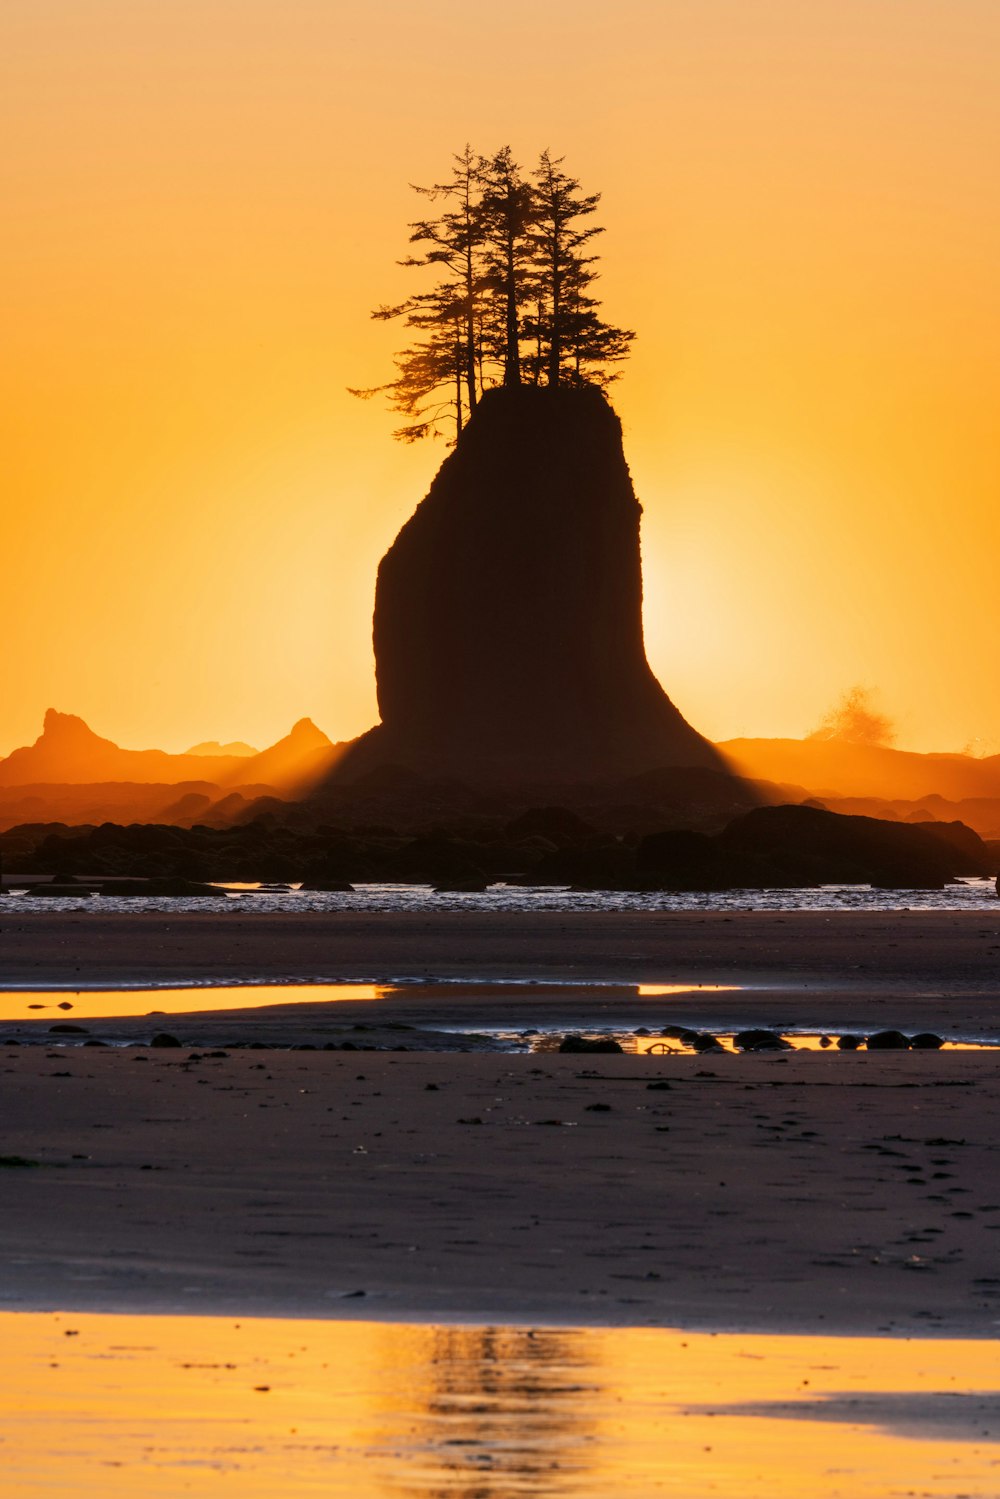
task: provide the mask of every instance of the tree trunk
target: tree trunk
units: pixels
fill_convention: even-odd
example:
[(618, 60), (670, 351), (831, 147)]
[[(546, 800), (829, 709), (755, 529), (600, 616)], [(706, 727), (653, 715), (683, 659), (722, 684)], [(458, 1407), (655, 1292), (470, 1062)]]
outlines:
[(556, 387), (560, 384), (562, 354), (563, 350), (562, 326), (563, 322), (561, 280), (557, 264), (554, 260), (552, 271), (552, 299), (550, 336), (548, 366), (548, 384), (552, 387)]
[(465, 375), (470, 416), (475, 410), (477, 404), (476, 351), (474, 295), (475, 283), (471, 239), (467, 243), (465, 273), (466, 295), (465, 330)]
[(507, 243), (506, 286), (506, 341), (504, 379), (503, 383), (505, 387), (519, 387), (521, 383), (518, 306), (516, 280), (515, 242), (513, 233), (509, 233)]

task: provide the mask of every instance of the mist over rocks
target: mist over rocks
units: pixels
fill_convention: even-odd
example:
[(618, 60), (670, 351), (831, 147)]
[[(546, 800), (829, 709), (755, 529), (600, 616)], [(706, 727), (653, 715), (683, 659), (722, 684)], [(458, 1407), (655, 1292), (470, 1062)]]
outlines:
[(377, 577), (373, 630), (380, 725), (357, 741), (334, 772), (338, 780), (387, 764), (476, 782), (576, 781), (626, 776), (661, 767), (702, 767), (725, 773), (722, 757), (682, 717), (648, 667), (643, 642), (639, 507), (624, 456), (620, 422), (600, 390), (590, 388), (489, 390), (417, 509), (382, 560)]

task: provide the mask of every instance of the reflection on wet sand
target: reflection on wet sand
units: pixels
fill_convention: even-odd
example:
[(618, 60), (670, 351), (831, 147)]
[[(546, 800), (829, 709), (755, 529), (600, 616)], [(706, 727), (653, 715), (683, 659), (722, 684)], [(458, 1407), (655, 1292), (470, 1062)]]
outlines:
[(0, 1021), (39, 1019), (74, 1022), (86, 1019), (185, 1014), (258, 1009), (276, 1005), (303, 1002), (323, 1003), (377, 1000), (392, 992), (390, 986), (354, 984), (272, 985), (247, 984), (224, 986), (207, 985), (172, 988), (142, 988), (99, 990), (0, 990)]
[(453, 1003), (468, 999), (524, 1000), (542, 1004), (548, 999), (577, 996), (582, 1004), (599, 1003), (610, 994), (628, 1000), (734, 992), (739, 985), (672, 984), (668, 985), (586, 985), (474, 983), (364, 984), (318, 983), (203, 985), (181, 987), (63, 990), (0, 990), (0, 1021), (39, 1019), (78, 1021), (84, 1019), (210, 1013), (263, 1008), (404, 999)]
[(369, 1323), (4, 1313), (0, 1317), (6, 1385), (0, 1434), (5, 1499), (39, 1494), (201, 1496), (237, 1491), (242, 1499), (351, 1495), (359, 1499), (487, 1499), (676, 1495), (678, 1499), (882, 1499), (889, 1493), (986, 1499), (1000, 1490), (999, 1368), (993, 1342), (702, 1335), (665, 1331), (447, 1327)]

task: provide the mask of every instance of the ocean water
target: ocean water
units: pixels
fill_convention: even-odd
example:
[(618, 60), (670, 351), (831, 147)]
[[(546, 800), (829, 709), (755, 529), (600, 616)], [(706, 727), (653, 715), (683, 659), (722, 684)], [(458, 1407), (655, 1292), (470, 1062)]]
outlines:
[(864, 885), (832, 885), (795, 889), (692, 892), (578, 891), (563, 887), (524, 887), (497, 883), (481, 893), (436, 892), (429, 884), (359, 884), (349, 893), (324, 893), (282, 890), (256, 885), (220, 886), (219, 898), (118, 898), (100, 895), (65, 898), (33, 897), (27, 888), (0, 895), (0, 911), (86, 911), (117, 914), (152, 911), (225, 913), (251, 909), (263, 912), (434, 912), (460, 910), (511, 913), (553, 912), (846, 911), (996, 911), (998, 899), (994, 881), (970, 877), (939, 890), (883, 890)]

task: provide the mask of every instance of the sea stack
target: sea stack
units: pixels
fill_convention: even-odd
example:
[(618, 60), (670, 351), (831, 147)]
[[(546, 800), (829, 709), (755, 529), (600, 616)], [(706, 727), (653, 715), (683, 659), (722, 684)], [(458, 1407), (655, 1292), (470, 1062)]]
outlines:
[(589, 388), (488, 391), (415, 512), (381, 561), (377, 576), (373, 635), (381, 724), (360, 739), (341, 767), (348, 777), (385, 763), (477, 782), (577, 781), (626, 775), (669, 765), (724, 769), (716, 752), (683, 718), (658, 683), (646, 660), (643, 639), (639, 506), (623, 452), (620, 422), (602, 392)]

